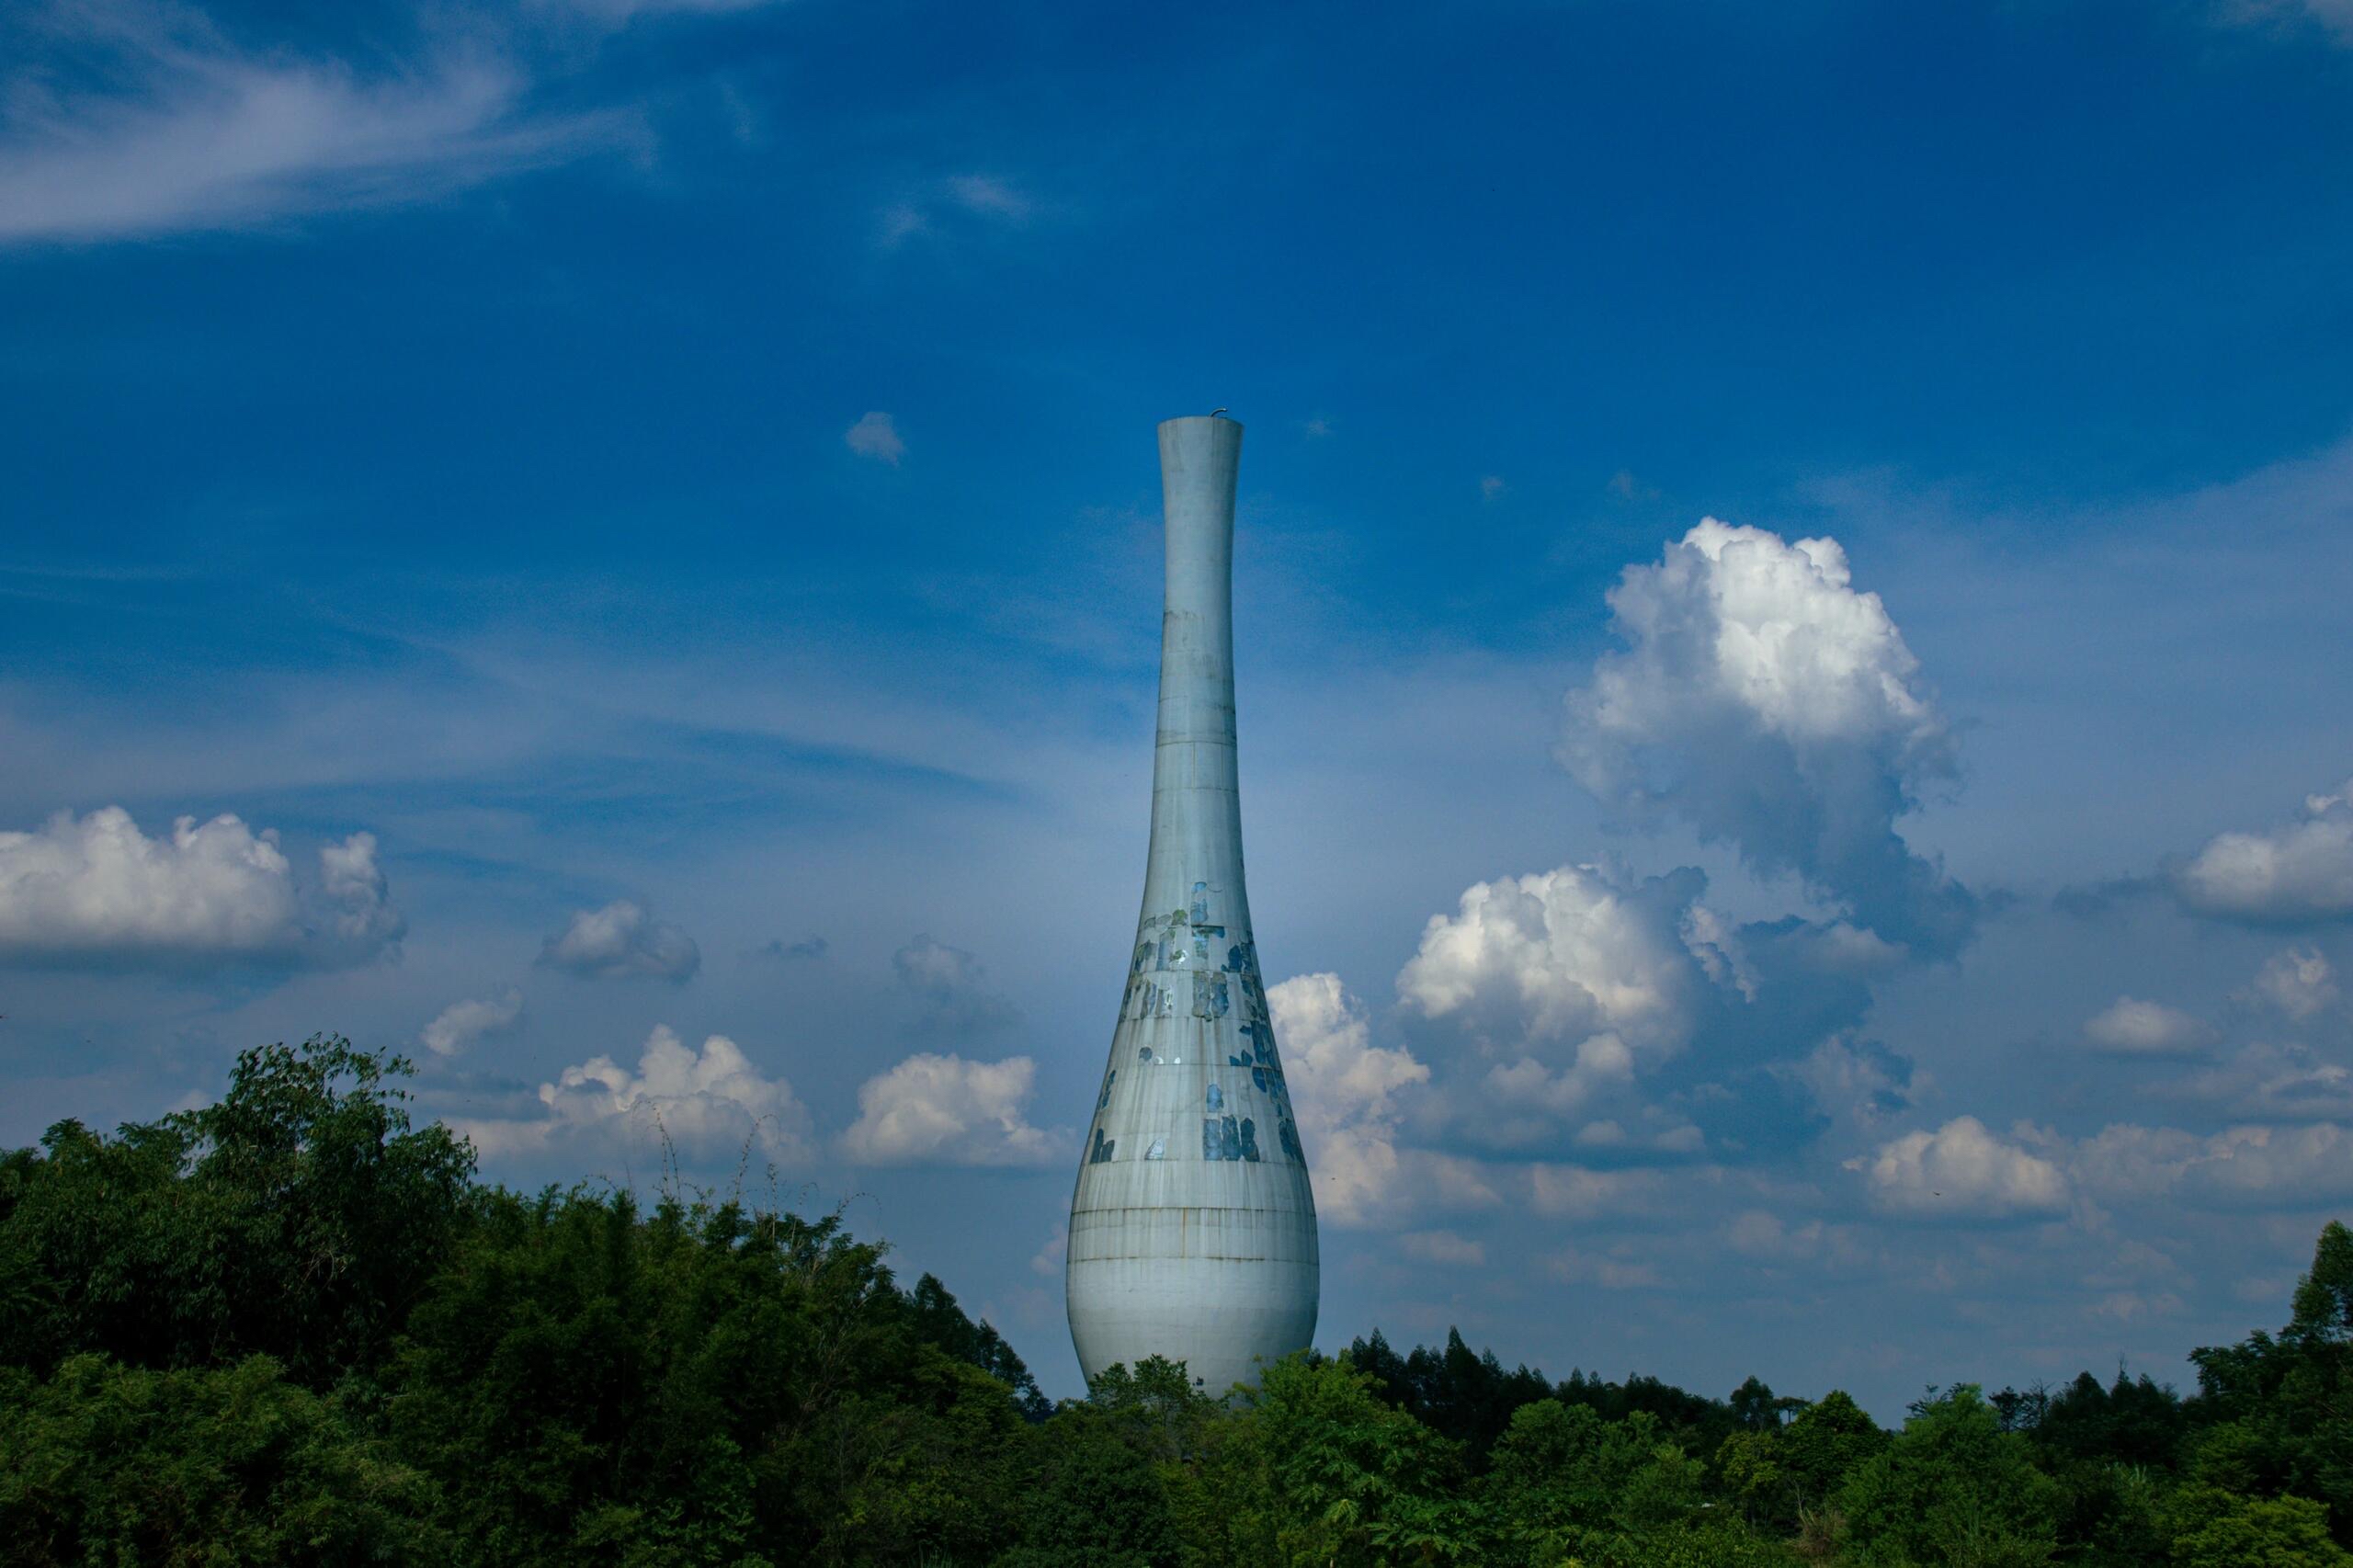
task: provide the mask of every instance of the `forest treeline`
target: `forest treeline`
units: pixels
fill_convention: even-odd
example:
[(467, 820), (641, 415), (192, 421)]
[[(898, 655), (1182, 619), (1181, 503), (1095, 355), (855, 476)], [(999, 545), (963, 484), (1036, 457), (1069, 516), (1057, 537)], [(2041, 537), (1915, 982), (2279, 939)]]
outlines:
[(2281, 1331), (2194, 1353), (2197, 1391), (2186, 1397), (2144, 1376), (1986, 1394), (1966, 1383), (1930, 1392), (1891, 1431), (1838, 1392), (1803, 1402), (1751, 1381), (1719, 1400), (1648, 1379), (1547, 1378), (1449, 1342), (1401, 1355), (1376, 1334), (1337, 1358), (1292, 1358), (1224, 1401), (1206, 1397), (1165, 1362), (1113, 1370), (1087, 1399), (1049, 1405), (1010, 1346), (929, 1277), (902, 1288), (879, 1248), (824, 1219), (673, 1189), (647, 1209), (618, 1190), (509, 1191), (477, 1181), (472, 1150), (438, 1125), (414, 1126), (397, 1081), (405, 1064), (325, 1039), (245, 1052), (220, 1103), (103, 1137), (71, 1120), (0, 1159), (0, 1562), (15, 1564), (970, 1564), (1013, 1568), (1302, 1568), (1383, 1563), (1495, 1564), (1497, 1568), (1745, 1568), (1764, 1564), (2353, 1568), (2353, 1233), (2329, 1224)]

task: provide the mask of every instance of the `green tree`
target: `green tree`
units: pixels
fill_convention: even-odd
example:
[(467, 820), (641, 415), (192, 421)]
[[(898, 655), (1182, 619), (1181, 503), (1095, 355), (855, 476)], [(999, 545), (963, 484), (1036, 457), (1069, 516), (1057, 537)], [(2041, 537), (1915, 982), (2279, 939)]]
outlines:
[(2296, 1494), (2318, 1502), (2328, 1509), (2332, 1537), (2341, 1545), (2353, 1544), (2353, 1230), (2331, 1221), (2317, 1237), (2313, 1265), (2293, 1295), (2290, 1323), (2276, 1337), (2259, 1331), (2234, 1346), (2200, 1348), (2192, 1354), (2201, 1388), (2190, 1415), (2211, 1424), (2193, 1443), (2188, 1470), (2200, 1483), (2261, 1495)]
[(1131, 1440), (1115, 1414), (1092, 1403), (1077, 1402), (1061, 1411), (1028, 1437), (1030, 1458), (1023, 1476), (1017, 1544), (996, 1560), (998, 1568), (1169, 1568), (1179, 1561), (1179, 1540), (1165, 1483), (1154, 1461)]
[(983, 1560), (1011, 1537), (1022, 1413), (1007, 1385), (935, 1342), (980, 1343), (945, 1292), (901, 1293), (876, 1247), (847, 1236), (835, 1221), (667, 1200), (643, 1217), (626, 1194), (548, 1193), (529, 1199), (499, 1193), (411, 1316), (408, 1342), (392, 1369), (388, 1421), (401, 1451), (442, 1483), (451, 1522), (505, 1562), (766, 1560), (825, 1564), (908, 1560), (926, 1552)]
[(1761, 1526), (1785, 1531), (1799, 1529), (1810, 1519), (1829, 1526), (1824, 1511), (1851, 1471), (1887, 1445), (1888, 1437), (1848, 1394), (1835, 1390), (1816, 1403), (1798, 1404), (1794, 1416), (1779, 1427), (1751, 1425), (1727, 1437), (1716, 1452), (1716, 1465), (1725, 1491), (1745, 1517)]
[(2175, 1540), (2171, 1561), (2180, 1568), (2353, 1568), (2353, 1557), (2329, 1538), (2326, 1510), (2309, 1499), (2290, 1496), (2274, 1499), (2234, 1497), (2211, 1517)]
[(222, 1365), (256, 1353), (272, 1356), (294, 1379), (316, 1389), (373, 1371), (387, 1355), (406, 1312), (466, 1226), (474, 1197), (472, 1151), (438, 1125), (413, 1128), (397, 1080), (413, 1070), (403, 1059), (356, 1051), (341, 1038), (316, 1037), (296, 1049), (276, 1044), (242, 1052), (220, 1103), (102, 1138), (73, 1120), (51, 1128), (39, 1154), (19, 1150), (0, 1165), (0, 1267), (15, 1283), (0, 1294), (0, 1359), (41, 1369), (88, 1350), (149, 1368)]
[(225, 1369), (150, 1370), (85, 1355), (70, 1358), (46, 1381), (18, 1368), (0, 1371), (0, 1559), (14, 1564), (444, 1563), (456, 1546), (437, 1521), (437, 1491), (426, 1476), (396, 1460), (383, 1442), (357, 1434), (329, 1402), (289, 1381), (271, 1359), (256, 1356)]
[(1465, 1476), (1461, 1448), (1378, 1397), (1374, 1380), (1344, 1361), (1316, 1361), (1302, 1354), (1265, 1368), (1258, 1387), (1235, 1394), (1235, 1409), (1201, 1468), (1199, 1488), (1188, 1497), (1188, 1532), (1194, 1550), (1214, 1561), (1315, 1568), (1457, 1561), (1472, 1551), (1474, 1521), (1460, 1495)]
[(1548, 1401), (1522, 1407), (1495, 1449), (1492, 1467), (1480, 1495), (1498, 1561), (1543, 1568), (1571, 1561), (1586, 1565), (1779, 1562), (1781, 1555), (1707, 1495), (1704, 1468), (1666, 1437), (1662, 1422), (1645, 1411), (1606, 1423), (1587, 1405)]
[(2061, 1499), (2059, 1487), (2037, 1468), (2027, 1438), (2006, 1430), (1975, 1386), (1964, 1384), (1915, 1406), (1912, 1417), (1891, 1443), (1850, 1472), (1836, 1497), (1859, 1562), (1870, 1564), (1917, 1564), (1927, 1568), (2026, 1568), (2052, 1560)]

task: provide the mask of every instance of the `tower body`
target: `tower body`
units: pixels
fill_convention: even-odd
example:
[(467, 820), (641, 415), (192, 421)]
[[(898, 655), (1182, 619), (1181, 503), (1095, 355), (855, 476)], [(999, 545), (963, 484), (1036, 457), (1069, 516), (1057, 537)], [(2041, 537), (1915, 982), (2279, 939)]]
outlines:
[(1155, 1355), (1184, 1361), (1199, 1387), (1219, 1396), (1268, 1362), (1310, 1345), (1318, 1310), (1319, 1256), (1310, 1181), (1267, 1009), (1245, 885), (1238, 795), (1231, 617), (1233, 507), (1243, 426), (1213, 416), (1173, 419), (1158, 426), (1166, 534), (1166, 582), (1150, 843), (1141, 916), (1109, 1056), (1078, 1173), (1068, 1231), (1067, 1294), (1074, 1346), (1086, 1377)]

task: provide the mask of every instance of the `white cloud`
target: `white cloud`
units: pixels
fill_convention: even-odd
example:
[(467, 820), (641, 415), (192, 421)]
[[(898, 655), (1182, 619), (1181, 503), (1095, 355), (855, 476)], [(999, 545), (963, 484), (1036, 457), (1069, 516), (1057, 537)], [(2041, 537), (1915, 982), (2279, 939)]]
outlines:
[[(1461, 896), (1455, 915), (1433, 915), (1397, 982), (1400, 999), (1429, 1018), (1459, 1017), (1493, 1044), (1565, 1042), (1575, 1059), (1617, 1057), (1621, 1053), (1669, 1054), (1688, 1039), (1689, 994), (1698, 980), (1697, 962), (1682, 931), (1700, 884), (1696, 873), (1683, 872), (1623, 891), (1595, 867), (1586, 866), (1472, 885)], [(1606, 1035), (1616, 1042), (1585, 1050), (1588, 1038)]]
[(2219, 0), (2214, 10), (2221, 20), (2240, 25), (2279, 25), (2285, 22), (2305, 21), (2318, 26), (2340, 44), (2353, 47), (2353, 0)]
[(1972, 1116), (1950, 1119), (1936, 1131), (1915, 1131), (1881, 1146), (1874, 1156), (1847, 1162), (1847, 1167), (1863, 1173), (1876, 1204), (1887, 1211), (1927, 1217), (1989, 1218), (2055, 1213), (2065, 1208), (2069, 1195), (2066, 1178), (2053, 1163), (1995, 1136)]
[(2269, 833), (2229, 832), (2212, 838), (2186, 864), (2174, 869), (2171, 881), (2184, 905), (2200, 914), (2255, 923), (2293, 923), (2353, 917), (2353, 781), (2334, 793), (2307, 797), (2302, 820)]
[(1295, 976), (1268, 988), (1267, 998), (1323, 1221), (1344, 1229), (1392, 1225), (1426, 1206), (1460, 1209), (1492, 1206), (1500, 1200), (1472, 1161), (1399, 1145), (1404, 1096), (1429, 1083), (1430, 1071), (1408, 1051), (1372, 1045), (1369, 1019), (1335, 974)]
[(307, 892), (298, 888), (274, 831), (256, 833), (235, 815), (224, 814), (199, 824), (193, 816), (177, 819), (169, 836), (148, 837), (120, 807), (105, 807), (78, 819), (63, 812), (34, 831), (0, 833), (0, 957), (63, 963), (138, 964), (233, 959), (324, 963), (358, 962), (385, 950), (401, 937), (405, 925), (390, 904), (373, 835), (360, 832), (321, 848), (319, 881)]
[(421, 1042), (438, 1055), (448, 1056), (458, 1055), (480, 1040), (511, 1033), (519, 1027), (523, 1015), (523, 999), (519, 990), (510, 988), (496, 999), (463, 1000), (451, 1004), (426, 1025), (420, 1034)]
[(1024, 1109), (1033, 1092), (1036, 1063), (1026, 1055), (992, 1062), (927, 1053), (911, 1057), (863, 1084), (858, 1092), (860, 1115), (840, 1138), (842, 1151), (853, 1160), (871, 1165), (934, 1165), (983, 1166), (1038, 1166), (1053, 1165), (1075, 1145), (1071, 1135), (1060, 1130), (1042, 1131), (1027, 1123)]
[(718, 15), (757, 8), (774, 0), (563, 0), (565, 5), (616, 28), (638, 17), (674, 14)]
[(545, 939), (539, 963), (589, 978), (651, 977), (682, 983), (699, 968), (699, 946), (676, 925), (657, 919), (640, 903), (624, 898), (598, 909), (575, 912), (563, 932)]
[(1418, 1262), (1447, 1267), (1483, 1267), (1486, 1260), (1483, 1245), (1445, 1229), (1404, 1233), (1397, 1238), (1399, 1247), (1404, 1256)]
[(1012, 1002), (988, 985), (986, 967), (971, 952), (942, 944), (926, 935), (919, 935), (893, 954), (893, 970), (899, 986), (921, 1004), (920, 1027), (934, 1032), (966, 1034), (1001, 1028), (1017, 1021), (1020, 1014)]
[(1268, 999), (1289, 1078), (1313, 1090), (1314, 1117), (1309, 1125), (1385, 1117), (1392, 1113), (1392, 1098), (1404, 1089), (1429, 1082), (1429, 1069), (1406, 1051), (1373, 1047), (1368, 1018), (1336, 974), (1317, 973), (1292, 977), (1268, 988)]
[(1748, 1001), (1756, 1000), (1759, 980), (1746, 955), (1743, 942), (1734, 927), (1714, 909), (1696, 903), (1688, 906), (1677, 932), (1681, 939), (1712, 983), (1732, 985)]
[(1887, 939), (1945, 952), (1959, 944), (1971, 922), (1968, 895), (1905, 847), (1893, 824), (1925, 785), (1955, 773), (1950, 730), (1919, 680), (1918, 664), (1876, 594), (1855, 591), (1846, 553), (1834, 539), (1785, 540), (1768, 531), (1709, 518), (1667, 548), (1658, 564), (1630, 566), (1608, 596), (1614, 629), (1629, 646), (1598, 661), (1590, 685), (1569, 695), (1569, 724), (1558, 754), (1564, 766), (1604, 802), (1625, 812), (1678, 816), (1708, 839), (1731, 843), (1761, 872), (1797, 871), (1811, 886), (1848, 903), (1859, 923)]
[(339, 844), (328, 844), (320, 848), (321, 879), (318, 901), (336, 938), (353, 949), (371, 951), (402, 937), (406, 924), (389, 905), (387, 879), (376, 861), (377, 841), (372, 834), (358, 831)]
[(968, 172), (926, 184), (919, 190), (887, 203), (881, 210), (876, 237), (881, 249), (894, 250), (916, 236), (938, 238), (961, 230), (970, 232), (987, 226), (1017, 229), (1040, 215), (1039, 202), (1018, 186), (1001, 176)]
[(1066, 1221), (1058, 1221), (1052, 1233), (1029, 1262), (1032, 1272), (1043, 1276), (1051, 1277), (1063, 1273), (1067, 1254), (1068, 1228)]
[(477, 51), (453, 53), (407, 72), (366, 74), (341, 61), (239, 50), (192, 9), (61, 4), (34, 7), (12, 31), (17, 68), (0, 97), (0, 242), (84, 241), (238, 227), (300, 213), (411, 202), (573, 155), (620, 129), (610, 118), (533, 116), (521, 108), (528, 85), (514, 71)]
[(1733, 1251), (1748, 1257), (1768, 1261), (1793, 1261), (1813, 1257), (1836, 1238), (1821, 1221), (1813, 1221), (1792, 1228), (1768, 1210), (1752, 1209), (1738, 1215), (1725, 1229), (1726, 1239)]
[[(1578, 1041), (1571, 1062), (1556, 1074), (1531, 1057), (1491, 1068), (1483, 1083), (1488, 1095), (1504, 1105), (1523, 1108), (1535, 1105), (1557, 1114), (1573, 1113), (1604, 1092), (1630, 1085), (1634, 1080), (1634, 1055), (1617, 1033), (1604, 1032)], [(1585, 1137), (1585, 1142), (1608, 1142), (1606, 1138)], [(1596, 1123), (1594, 1127), (1611, 1126), (1615, 1123)]]
[(1804, 949), (1811, 967), (1833, 973), (1865, 975), (1886, 972), (1899, 966), (1908, 955), (1908, 949), (1843, 920), (1805, 927)]
[(1530, 1209), (1540, 1216), (1585, 1221), (1622, 1217), (1654, 1205), (1662, 1188), (1662, 1177), (1657, 1171), (1638, 1169), (1594, 1169), (1577, 1165), (1535, 1163), (1527, 1167), (1528, 1193)]
[(905, 446), (890, 413), (870, 410), (845, 431), (844, 441), (848, 449), (858, 455), (898, 466), (905, 453)]
[(2192, 1104), (2210, 1114), (2254, 1122), (2308, 1121), (2353, 1118), (2353, 1070), (2322, 1059), (2303, 1045), (2256, 1043), (2234, 1052), (2227, 1061), (2152, 1090), (2154, 1095)]
[(2116, 1055), (2160, 1056), (2195, 1054), (2211, 1040), (2212, 1029), (2190, 1014), (2157, 1003), (2120, 995), (2110, 1006), (2086, 1022), (2082, 1033), (2096, 1050)]
[(1003, 178), (987, 175), (969, 174), (949, 177), (945, 187), (949, 199), (968, 212), (1002, 222), (1019, 222), (1032, 215), (1036, 207), (1032, 199)]
[(704, 1164), (736, 1159), (749, 1147), (783, 1165), (804, 1161), (810, 1156), (810, 1117), (785, 1079), (765, 1077), (733, 1040), (719, 1034), (708, 1037), (699, 1051), (688, 1048), (667, 1026), (657, 1026), (649, 1036), (633, 1074), (604, 1055), (568, 1068), (537, 1092), (546, 1114), (540, 1118), (469, 1120), (452, 1119), (449, 1124), (489, 1157), (555, 1153), (583, 1158), (655, 1155), (665, 1140), (684, 1164)]
[(1547, 1259), (1547, 1268), (1556, 1277), (1568, 1284), (1595, 1285), (1607, 1290), (1644, 1290), (1664, 1288), (1664, 1281), (1653, 1265), (1617, 1255), (1589, 1252), (1569, 1247)]
[(877, 242), (883, 250), (894, 249), (910, 238), (929, 231), (929, 221), (920, 207), (911, 202), (897, 202), (885, 207), (880, 216), (877, 226)]
[(2236, 1126), (2205, 1138), (2177, 1129), (2114, 1124), (2077, 1147), (2073, 1163), (2074, 1176), (2095, 1197), (2117, 1203), (2188, 1202), (2206, 1207), (2301, 1209), (2353, 1197), (2353, 1133), (2343, 1125), (2323, 1122), (2295, 1127)]
[(2307, 1021), (2337, 1002), (2340, 994), (2326, 958), (2316, 949), (2305, 946), (2284, 949), (2268, 960), (2253, 981), (2254, 993), (2296, 1022)]
[(1823, 1040), (1800, 1062), (1775, 1065), (1774, 1073), (1803, 1085), (1824, 1114), (1848, 1127), (1869, 1131), (1919, 1102), (1931, 1086), (1929, 1074), (1881, 1045), (1842, 1034)]

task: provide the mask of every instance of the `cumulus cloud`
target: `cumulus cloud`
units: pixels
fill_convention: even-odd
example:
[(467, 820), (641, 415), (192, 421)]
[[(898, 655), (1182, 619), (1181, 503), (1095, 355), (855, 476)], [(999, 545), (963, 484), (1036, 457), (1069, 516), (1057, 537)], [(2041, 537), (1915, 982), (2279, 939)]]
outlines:
[(2353, 781), (2333, 793), (2309, 796), (2299, 820), (2268, 833), (2230, 832), (2215, 836), (2187, 862), (2171, 869), (2171, 882), (2181, 903), (2197, 914), (2253, 924), (2290, 924), (2340, 920), (2353, 915)]
[(846, 430), (843, 440), (849, 450), (859, 456), (898, 466), (905, 453), (905, 446), (889, 413), (870, 410)]
[(841, 1136), (841, 1149), (850, 1159), (870, 1165), (935, 1165), (977, 1166), (1040, 1166), (1056, 1164), (1074, 1146), (1072, 1135), (1061, 1130), (1042, 1131), (1027, 1123), (1025, 1108), (1034, 1091), (1035, 1062), (1024, 1055), (992, 1062), (929, 1053), (913, 1056), (863, 1084), (858, 1091), (859, 1117)]
[(2083, 1025), (2083, 1035), (2096, 1051), (2117, 1055), (2159, 1056), (2193, 1054), (2203, 1049), (2212, 1038), (2211, 1028), (2190, 1014), (2154, 1002), (2120, 995), (2109, 1006)]
[(405, 922), (388, 903), (388, 881), (376, 860), (377, 841), (372, 834), (358, 831), (341, 842), (323, 846), (319, 851), (321, 877), (317, 902), (335, 939), (354, 950), (372, 950), (398, 939), (405, 931)]
[(0, 53), (13, 53), (17, 71), (0, 89), (0, 242), (86, 241), (246, 226), (301, 213), (407, 203), (564, 158), (613, 139), (621, 123), (608, 117), (539, 115), (523, 107), (529, 82), (480, 50), (455, 51), (399, 72), (366, 72), (340, 60), (240, 49), (193, 8), (37, 3), (0, 31)]
[(1344, 1229), (1392, 1224), (1425, 1207), (1477, 1208), (1501, 1201), (1474, 1163), (1436, 1152), (1400, 1147), (1404, 1096), (1430, 1082), (1430, 1070), (1406, 1051), (1373, 1045), (1369, 1017), (1334, 973), (1296, 976), (1268, 988), (1267, 998), (1303, 1145), (1313, 1177), (1319, 1219)]
[(1974, 1118), (1962, 1115), (1934, 1131), (1915, 1131), (1882, 1145), (1875, 1155), (1847, 1162), (1847, 1167), (1863, 1174), (1876, 1205), (1886, 1211), (1916, 1216), (1989, 1219), (2053, 1214), (2065, 1209), (2069, 1195), (2067, 1180), (2056, 1165), (2013, 1142), (2004, 1142)]
[(563, 931), (546, 939), (538, 963), (588, 978), (652, 977), (681, 984), (697, 971), (700, 960), (698, 945), (678, 926), (655, 918), (643, 905), (623, 898), (598, 909), (575, 912)]
[(332, 964), (363, 961), (394, 947), (405, 924), (391, 904), (373, 835), (363, 832), (321, 847), (317, 879), (301, 888), (272, 829), (256, 833), (235, 815), (176, 819), (169, 836), (147, 837), (125, 810), (107, 806), (80, 818), (63, 812), (33, 832), (0, 832), (0, 960), (66, 964), (177, 966), (222, 960)]
[[(1455, 914), (1433, 916), (1396, 983), (1407, 1012), (1461, 1030), (1492, 1062), (1477, 1085), (1477, 1099), (1457, 1099), (1466, 1132), (1491, 1147), (1522, 1149), (1558, 1140), (1563, 1120), (1594, 1114), (1600, 1103), (1631, 1089), (1641, 1073), (1680, 1052), (1692, 1038), (1702, 994), (1719, 985), (1753, 998), (1758, 983), (1737, 934), (1696, 901), (1706, 882), (1691, 869), (1625, 884), (1593, 866), (1474, 884), (1462, 894)], [(1586, 1145), (1657, 1148), (1657, 1130), (1633, 1135), (1606, 1119), (1579, 1134)], [(1675, 1153), (1697, 1146), (1697, 1128), (1677, 1131)]]
[(523, 999), (520, 991), (510, 987), (498, 999), (461, 1000), (448, 1006), (422, 1029), (419, 1040), (432, 1051), (442, 1056), (456, 1056), (482, 1040), (509, 1034), (519, 1028), (523, 1016)]
[(2157, 1096), (2182, 1100), (2207, 1112), (2249, 1121), (2302, 1121), (2353, 1119), (2353, 1070), (2324, 1059), (2303, 1045), (2257, 1042), (2233, 1053), (2228, 1060), (2151, 1090)]
[(1927, 786), (1956, 772), (1950, 729), (1920, 681), (1918, 664), (1876, 593), (1856, 591), (1845, 552), (1834, 539), (1783, 540), (1772, 532), (1705, 518), (1652, 565), (1631, 565), (1608, 596), (1613, 627), (1628, 647), (1597, 662), (1591, 684), (1568, 696), (1569, 723), (1557, 755), (1575, 778), (1607, 804), (1631, 814), (1673, 816), (1711, 840), (1731, 844), (1760, 873), (1797, 872), (1814, 891), (1846, 903), (1860, 925), (1888, 940), (1936, 954), (1953, 951), (1969, 933), (1974, 906), (1967, 892), (1906, 846), (1893, 826)]
[(537, 1091), (545, 1114), (532, 1118), (449, 1121), (488, 1158), (561, 1153), (570, 1159), (656, 1154), (665, 1140), (680, 1160), (692, 1165), (738, 1158), (750, 1148), (780, 1164), (800, 1163), (810, 1156), (810, 1116), (786, 1079), (766, 1077), (731, 1038), (710, 1035), (699, 1051), (689, 1048), (665, 1025), (651, 1031), (633, 1074), (603, 1054), (569, 1068)]
[(1700, 975), (1684, 933), (1693, 903), (1704, 883), (1688, 869), (1623, 889), (1594, 866), (1580, 866), (1473, 885), (1461, 895), (1456, 914), (1432, 916), (1397, 983), (1401, 1000), (1428, 1018), (1457, 1017), (1498, 1049), (1541, 1042), (1563, 1042), (1574, 1058), (1592, 1037), (1611, 1035), (1617, 1045), (1597, 1047), (1599, 1055), (1670, 1052), (1688, 1036), (1690, 995)]
[(971, 952), (942, 944), (926, 935), (919, 935), (893, 955), (893, 969), (898, 986), (920, 1004), (919, 1026), (928, 1031), (943, 1033), (973, 1033), (1008, 1026), (1021, 1016), (1012, 1003), (989, 985), (985, 966)]
[[(1540, 1107), (1556, 1114), (1573, 1113), (1604, 1092), (1631, 1085), (1634, 1078), (1634, 1055), (1621, 1038), (1607, 1031), (1578, 1041), (1573, 1061), (1556, 1073), (1531, 1057), (1492, 1068), (1485, 1078), (1485, 1088), (1494, 1098), (1513, 1106)], [(1597, 1123), (1586, 1131), (1589, 1135), (1605, 1127), (1612, 1131), (1585, 1139), (1588, 1142), (1608, 1143), (1622, 1142), (1614, 1123)]]
[(2252, 982), (2255, 995), (2300, 1023), (2310, 1019), (2337, 1002), (2340, 994), (2326, 958), (2316, 949), (2305, 946), (2283, 949), (2267, 960)]
[(2236, 1126), (2207, 1137), (2171, 1128), (2116, 1123), (2077, 1147), (2073, 1164), (2076, 1181), (2101, 1200), (2118, 1203), (2187, 1202), (2215, 1208), (2302, 1208), (2353, 1197), (2353, 1132), (2342, 1124), (2323, 1122), (2292, 1127)]
[(1928, 1086), (1927, 1074), (1884, 1045), (1842, 1034), (1822, 1040), (1803, 1059), (1777, 1066), (1776, 1074), (1802, 1085), (1823, 1114), (1837, 1124), (1868, 1131), (1917, 1104)]

